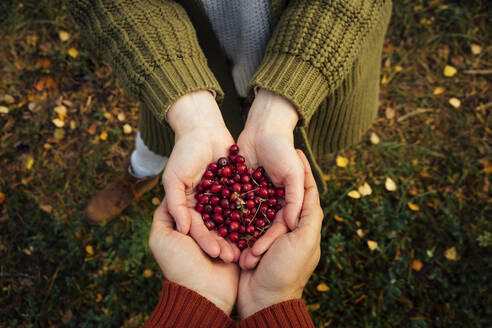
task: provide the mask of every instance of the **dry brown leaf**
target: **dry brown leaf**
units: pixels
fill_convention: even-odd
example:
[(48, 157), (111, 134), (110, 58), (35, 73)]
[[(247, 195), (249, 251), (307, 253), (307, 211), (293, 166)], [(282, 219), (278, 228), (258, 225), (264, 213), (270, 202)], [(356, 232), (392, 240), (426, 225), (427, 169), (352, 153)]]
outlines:
[(345, 168), (348, 165), (349, 159), (343, 156), (337, 156), (336, 161), (336, 165), (339, 167)]
[(99, 292), (96, 297), (96, 303), (98, 303), (102, 301), (103, 297)]
[(451, 261), (456, 261), (457, 259), (457, 252), (455, 247), (454, 246), (446, 250), (444, 254), (445, 258)]
[(393, 108), (389, 107), (387, 107), (385, 111), (385, 114), (386, 118), (390, 120), (394, 118), (395, 116), (395, 110)]
[(148, 278), (152, 277), (153, 273), (153, 271), (149, 269), (145, 269), (143, 273), (144, 278)]
[(356, 199), (357, 199), (361, 198), (361, 194), (357, 190), (353, 190), (349, 192), (348, 193), (347, 195), (351, 198)]
[(457, 109), (458, 108), (461, 106), (461, 101), (457, 98), (454, 97), (449, 99), (449, 104), (455, 108)]
[(319, 284), (318, 284), (316, 288), (317, 290), (317, 291), (321, 292), (325, 292), (330, 290), (329, 286), (327, 285), (323, 282)]
[(6, 198), (6, 195), (2, 192), (0, 192), (0, 204), (4, 202)]
[(389, 191), (395, 191), (397, 188), (397, 186), (395, 182), (389, 177), (387, 177), (385, 181), (385, 188)]
[(320, 303), (316, 303), (312, 304), (306, 305), (306, 309), (311, 312), (318, 310), (320, 307)]
[(367, 243), (368, 246), (371, 251), (372, 251), (378, 248), (378, 243), (376, 241), (368, 240)]
[(423, 263), (418, 259), (414, 259), (412, 262), (411, 267), (414, 271), (418, 271), (417, 272), (421, 270), (423, 266)]
[(0, 98), (0, 101), (2, 101), (8, 104), (11, 104), (15, 102), (15, 98), (12, 96), (8, 94), (6, 94)]
[(120, 121), (125, 121), (126, 117), (127, 116), (123, 113), (119, 113), (117, 116), (117, 119)]
[(332, 178), (333, 177), (329, 174), (324, 174), (323, 177), (324, 180), (327, 181), (331, 180)]
[(60, 140), (64, 138), (65, 134), (65, 130), (61, 128), (56, 128), (54, 132), (54, 135), (55, 139)]
[(93, 124), (88, 128), (87, 132), (91, 135), (95, 135), (97, 131), (97, 128), (95, 124)]
[(71, 310), (69, 308), (69, 310), (65, 312), (65, 313), (61, 319), (62, 323), (65, 325), (67, 325), (72, 317), (73, 317), (73, 314)]
[(454, 67), (450, 65), (446, 65), (443, 71), (443, 73), (445, 77), (450, 77), (454, 76), (457, 72), (457, 69)]
[(367, 196), (372, 194), (372, 189), (370, 185), (366, 182), (364, 182), (364, 184), (358, 188), (358, 191), (362, 197)]
[(437, 96), (438, 95), (442, 94), (447, 89), (443, 88), (445, 87), (439, 86), (435, 88), (433, 92), (433, 95)]
[(40, 209), (47, 213), (51, 214), (53, 210), (52, 206), (48, 204), (42, 204), (41, 206), (40, 204)]

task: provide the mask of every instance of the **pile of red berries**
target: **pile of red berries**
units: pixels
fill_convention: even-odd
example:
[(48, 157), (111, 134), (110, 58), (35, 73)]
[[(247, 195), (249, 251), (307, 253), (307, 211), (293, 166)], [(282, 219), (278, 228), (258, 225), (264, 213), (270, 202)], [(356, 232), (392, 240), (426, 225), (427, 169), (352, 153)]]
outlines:
[(255, 169), (246, 167), (244, 156), (239, 155), (239, 147), (234, 144), (229, 149), (229, 156), (220, 158), (215, 162), (210, 163), (200, 182), (197, 186), (195, 197), (197, 201), (195, 208), (201, 214), (206, 226), (209, 230), (216, 229), (219, 235), (235, 243), (241, 250), (253, 244), (271, 225), (277, 213), (283, 206), (285, 195), (284, 188), (276, 188), (268, 177), (263, 167), (259, 167)]

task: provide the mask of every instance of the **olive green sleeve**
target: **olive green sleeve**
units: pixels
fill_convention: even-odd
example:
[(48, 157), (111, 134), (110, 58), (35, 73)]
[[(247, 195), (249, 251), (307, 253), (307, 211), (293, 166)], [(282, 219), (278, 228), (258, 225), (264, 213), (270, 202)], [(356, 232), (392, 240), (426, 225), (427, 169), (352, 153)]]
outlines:
[(208, 65), (197, 39), (195, 30), (184, 8), (173, 1), (159, 0), (67, 0), (66, 4), (70, 13), (81, 29), (82, 36), (102, 53), (113, 69), (116, 75), (126, 90), (152, 112), (157, 119), (162, 122), (166, 111), (172, 103), (180, 97), (192, 91), (203, 89), (216, 90), (219, 103), (223, 98), (223, 91)]
[[(282, 95), (291, 101), (296, 107), (300, 116), (299, 126), (307, 124), (324, 99), (334, 92), (351, 73), (361, 58), (375, 57), (383, 51), (380, 46), (371, 46), (371, 40), (384, 38), (391, 10), (391, 0), (292, 0), (288, 5), (274, 29), (263, 60), (248, 86), (248, 96), (252, 97), (254, 87), (258, 86)], [(363, 92), (363, 86), (357, 90)], [(367, 82), (380, 83), (376, 80)]]

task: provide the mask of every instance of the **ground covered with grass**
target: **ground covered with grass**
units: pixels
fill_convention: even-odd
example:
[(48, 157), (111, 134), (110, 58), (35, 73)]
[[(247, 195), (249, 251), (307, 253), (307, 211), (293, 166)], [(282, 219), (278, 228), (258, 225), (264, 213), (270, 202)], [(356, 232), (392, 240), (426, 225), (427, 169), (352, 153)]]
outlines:
[[(315, 324), (320, 327), (489, 327), (492, 321), (492, 204), (490, 176), (492, 172), (491, 15), (485, 1), (420, 1), (395, 0), (394, 13), (383, 52), (380, 111), (379, 118), (362, 143), (332, 156), (323, 163), (330, 192), (321, 199), (325, 214), (322, 243), (322, 259), (306, 288), (304, 296)], [(24, 1), (2, 0), (0, 9), (0, 327), (113, 326), (138, 327), (150, 314), (158, 299), (162, 276), (148, 249), (147, 238), (153, 211), (163, 195), (163, 188), (157, 188), (130, 207), (115, 222), (93, 228), (82, 221), (84, 206), (94, 192), (120, 173), (134, 141), (138, 120), (138, 105), (123, 92), (108, 66), (88, 51), (60, 1)]]

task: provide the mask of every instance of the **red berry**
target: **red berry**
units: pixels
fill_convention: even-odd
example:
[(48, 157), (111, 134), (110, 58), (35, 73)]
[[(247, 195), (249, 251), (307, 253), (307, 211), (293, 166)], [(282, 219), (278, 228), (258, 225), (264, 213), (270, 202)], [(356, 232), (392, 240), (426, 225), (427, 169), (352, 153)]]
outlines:
[(261, 234), (260, 232), (261, 231), (255, 230), (253, 234), (253, 238), (256, 239), (258, 239), (259, 238)]
[(255, 169), (251, 168), (250, 167), (247, 171), (248, 175), (252, 176), (255, 171)]
[(259, 209), (260, 213), (265, 214), (268, 209), (268, 205), (266, 204), (262, 204)]
[(223, 210), (221, 206), (215, 206), (213, 209), (213, 213), (217, 214), (221, 214)]
[(260, 180), (262, 177), (262, 173), (257, 170), (252, 174), (252, 176), (255, 180), (260, 181)]
[(257, 219), (255, 222), (255, 225), (260, 228), (262, 228), (265, 224), (266, 223), (265, 220), (260, 218), (261, 219)]
[(217, 163), (213, 162), (208, 165), (208, 170), (213, 171), (211, 172), (215, 172), (218, 168), (218, 167)]
[(254, 200), (257, 205), (261, 203), (262, 202), (262, 198), (258, 196), (255, 196)]
[(267, 218), (271, 220), (274, 219), (276, 214), (274, 210), (270, 209), (269, 208), (266, 212), (266, 214)]
[(204, 212), (207, 213), (211, 213), (213, 208), (213, 206), (209, 204), (206, 204), (204, 207)]
[(203, 195), (200, 200), (200, 203), (203, 204), (207, 204), (209, 201), (209, 196), (205, 195)]
[(268, 182), (266, 180), (262, 180), (261, 182), (260, 180), (260, 184), (261, 186), (266, 188), (267, 186), (268, 188)]
[(238, 229), (238, 233), (241, 234), (245, 234), (246, 230), (246, 227), (244, 225), (240, 225)]
[(247, 172), (247, 166), (243, 163), (241, 164), (239, 164), (236, 168), (238, 174), (242, 175)]
[(204, 210), (204, 205), (200, 203), (198, 203), (195, 207), (195, 208), (197, 212), (202, 213)]
[(217, 162), (218, 167), (221, 168), (229, 164), (229, 160), (227, 158), (223, 157), (222, 157), (218, 159)]
[(262, 198), (267, 198), (268, 196), (268, 189), (264, 187), (263, 187), (259, 189), (258, 195)]
[(255, 229), (254, 225), (251, 224), (247, 226), (246, 229), (246, 233), (252, 235), (254, 233)]
[(225, 225), (227, 225), (227, 226), (233, 221), (229, 218), (228, 217), (225, 221)]
[(231, 194), (230, 190), (227, 188), (222, 188), (221, 191), (221, 195), (224, 197), (228, 198)]
[(229, 226), (229, 230), (232, 231), (237, 231), (239, 229), (240, 225), (241, 224), (237, 221), (234, 221), (230, 222)]
[(273, 187), (269, 187), (271, 188), (268, 188), (268, 196), (270, 197), (274, 197), (276, 193), (275, 189)]
[(231, 219), (235, 221), (239, 221), (241, 218), (241, 213), (238, 211), (233, 211), (231, 214)]
[(239, 148), (236, 144), (232, 144), (234, 145), (230, 146), (229, 151), (230, 154), (235, 155), (239, 153)]
[(247, 192), (251, 190), (252, 189), (252, 185), (249, 183), (245, 183), (244, 185), (243, 183), (242, 190), (245, 192)]
[(222, 185), (219, 184), (219, 183), (215, 183), (211, 185), (210, 191), (213, 193), (217, 193), (222, 189)]
[(233, 177), (234, 182), (238, 182), (237, 183), (241, 182), (241, 175), (237, 174), (236, 173)]
[(284, 198), (285, 196), (285, 189), (283, 188), (276, 188), (276, 196), (279, 198)]
[(204, 179), (201, 184), (203, 185), (201, 186), (205, 189), (209, 188), (211, 187), (213, 182), (211, 181), (213, 180), (208, 179)]
[(206, 213), (204, 213), (203, 212), (202, 217), (204, 220), (208, 220), (212, 218), (211, 217), (210, 214)]
[(234, 231), (229, 234), (229, 240), (234, 243), (236, 243), (239, 239), (239, 234), (236, 232)]
[(212, 196), (210, 199), (210, 204), (215, 205), (216, 205), (220, 202), (220, 198), (217, 196)]
[(215, 214), (213, 217), (214, 221), (219, 224), (220, 224), (224, 222), (224, 219), (222, 215), (220, 214)]
[(220, 206), (222, 206), (224, 208), (229, 208), (230, 205), (228, 200), (226, 199), (222, 199), (220, 202)]
[(232, 190), (237, 193), (240, 193), (242, 188), (241, 186), (242, 185), (238, 183), (234, 183), (232, 186)]
[(251, 208), (255, 207), (256, 204), (255, 203), (253, 200), (248, 200), (246, 203), (246, 207), (251, 209)]
[(277, 203), (277, 199), (272, 197), (268, 199), (268, 204), (271, 206), (275, 206)]
[(218, 228), (217, 231), (220, 236), (225, 238), (228, 234), (228, 229), (224, 226), (222, 226)]
[(224, 209), (222, 214), (223, 214), (224, 217), (230, 217), (232, 213), (232, 210), (228, 208), (227, 208), (225, 209)]
[(194, 196), (196, 200), (200, 201), (200, 199), (204, 196), (203, 193), (198, 192), (198, 194), (197, 192)]
[(235, 163), (240, 164), (246, 163), (245, 162), (245, 158), (243, 156), (239, 155), (238, 154), (235, 158)]
[(232, 174), (232, 170), (230, 166), (226, 166), (222, 168), (222, 176), (226, 177), (230, 177)]
[(241, 182), (244, 183), (250, 183), (251, 181), (251, 180), (250, 176), (246, 175), (242, 175), (244, 176), (241, 176)]
[(241, 250), (245, 249), (247, 247), (247, 243), (245, 239), (239, 239), (237, 243), (238, 248)]
[(248, 208), (244, 208), (243, 210), (243, 214), (246, 216), (248, 216), (250, 213), (250, 209)]
[(205, 220), (205, 226), (210, 230), (214, 229), (215, 227), (215, 223), (211, 220)]
[(203, 178), (208, 179), (213, 179), (214, 177), (214, 173), (212, 171), (208, 170), (204, 173)]

